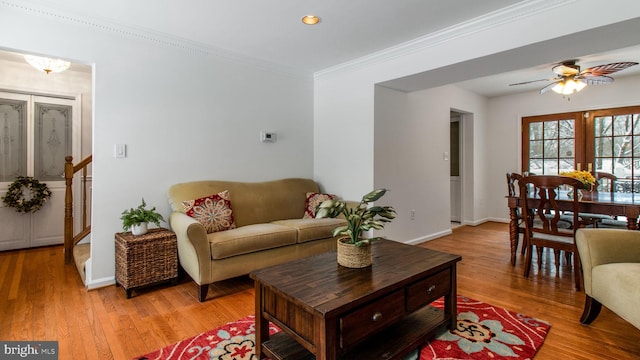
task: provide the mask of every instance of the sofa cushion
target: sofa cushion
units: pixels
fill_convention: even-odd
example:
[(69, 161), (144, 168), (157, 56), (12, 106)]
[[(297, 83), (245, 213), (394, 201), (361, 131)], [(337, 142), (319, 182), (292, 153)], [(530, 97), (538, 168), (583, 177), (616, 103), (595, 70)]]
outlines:
[(329, 200), (336, 199), (338, 196), (330, 194), (325, 194), (313, 192), (307, 192), (306, 197), (305, 212), (302, 219), (311, 219), (315, 218), (315, 213), (318, 206), (324, 201)]
[(347, 224), (346, 220), (334, 218), (324, 218), (320, 219), (298, 219), (280, 220), (271, 223), (273, 224), (282, 225), (297, 230), (297, 242), (301, 243), (333, 237), (333, 231), (336, 227), (343, 226)]
[(232, 229), (236, 227), (228, 191), (219, 192), (219, 193), (192, 200), (188, 200), (181, 202), (187, 215), (196, 219), (203, 225), (208, 233), (222, 231)]
[(225, 231), (212, 233), (207, 235), (211, 250), (212, 259), (216, 260), (249, 253), (264, 250), (295, 244), (297, 236), (297, 230), (293, 228), (281, 225), (273, 224), (256, 224), (241, 227)]

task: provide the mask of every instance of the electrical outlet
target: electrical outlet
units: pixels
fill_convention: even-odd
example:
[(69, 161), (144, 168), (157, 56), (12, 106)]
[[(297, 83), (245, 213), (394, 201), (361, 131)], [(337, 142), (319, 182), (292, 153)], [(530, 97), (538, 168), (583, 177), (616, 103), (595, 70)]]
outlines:
[(411, 216), (410, 214), (411, 220), (415, 220), (415, 209), (412, 209), (411, 212)]
[(275, 132), (271, 132), (261, 131), (260, 134), (260, 138), (261, 142), (275, 142), (277, 138), (277, 136)]

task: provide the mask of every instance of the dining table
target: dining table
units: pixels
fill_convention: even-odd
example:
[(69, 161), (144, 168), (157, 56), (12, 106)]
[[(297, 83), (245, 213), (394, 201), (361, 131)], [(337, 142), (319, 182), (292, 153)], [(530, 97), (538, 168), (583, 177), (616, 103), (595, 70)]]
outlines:
[[(627, 220), (627, 229), (632, 230), (638, 230), (638, 218), (640, 214), (640, 193), (592, 191), (580, 190), (581, 194), (579, 198), (579, 212), (583, 213), (600, 214), (614, 216), (624, 216)], [(522, 199), (518, 196), (507, 196), (510, 220), (509, 225), (511, 260), (512, 265), (515, 265), (517, 248), (519, 240), (518, 217), (518, 209), (522, 207)], [(557, 200), (561, 210), (572, 211), (573, 201), (569, 192), (565, 190), (559, 190)], [(537, 207), (535, 196), (528, 198), (529, 206)]]

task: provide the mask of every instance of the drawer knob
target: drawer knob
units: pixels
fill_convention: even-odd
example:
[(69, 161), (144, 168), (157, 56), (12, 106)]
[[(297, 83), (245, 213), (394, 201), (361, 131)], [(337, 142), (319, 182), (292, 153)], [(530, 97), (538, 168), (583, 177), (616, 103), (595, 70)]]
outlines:
[(377, 312), (373, 314), (372, 319), (375, 322), (382, 320), (382, 313), (378, 312)]
[(436, 285), (432, 285), (427, 288), (427, 293), (430, 294), (436, 289)]

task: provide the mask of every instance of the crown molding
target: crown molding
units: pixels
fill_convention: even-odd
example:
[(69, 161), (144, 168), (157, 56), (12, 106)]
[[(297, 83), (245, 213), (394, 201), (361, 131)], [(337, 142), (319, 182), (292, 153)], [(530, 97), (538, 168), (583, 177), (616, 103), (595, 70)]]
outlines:
[(116, 23), (103, 19), (88, 17), (75, 13), (71, 10), (51, 8), (31, 0), (0, 0), (0, 7), (8, 8), (32, 15), (39, 16), (66, 23), (85, 27), (151, 43), (174, 49), (195, 55), (217, 58), (231, 62), (239, 63), (298, 78), (313, 79), (310, 73), (236, 53), (164, 33), (154, 31), (149, 29)]
[[(222, 60), (239, 63), (299, 78), (311, 79), (310, 74), (301, 70), (265, 61), (171, 35), (133, 26), (118, 24), (103, 19), (91, 18), (75, 13), (70, 10), (65, 10), (51, 8), (32, 0), (0, 0), (0, 6), (66, 23), (82, 26), (183, 51), (195, 55), (216, 57)], [(319, 79), (328, 75), (346, 71), (351, 71), (387, 61), (429, 48), (434, 46), (524, 18), (565, 6), (578, 0), (528, 0), (513, 5), (420, 37), (374, 53), (315, 72), (312, 78)]]
[(318, 79), (338, 73), (356, 70), (404, 56), (450, 41), (484, 31), (488, 29), (512, 22), (574, 3), (578, 0), (530, 0), (518, 3), (455, 25), (388, 48), (314, 73), (314, 79)]

